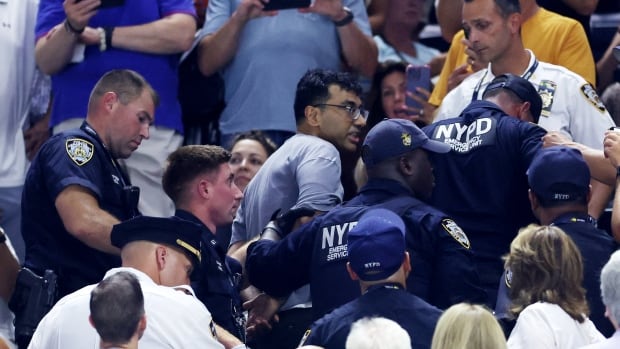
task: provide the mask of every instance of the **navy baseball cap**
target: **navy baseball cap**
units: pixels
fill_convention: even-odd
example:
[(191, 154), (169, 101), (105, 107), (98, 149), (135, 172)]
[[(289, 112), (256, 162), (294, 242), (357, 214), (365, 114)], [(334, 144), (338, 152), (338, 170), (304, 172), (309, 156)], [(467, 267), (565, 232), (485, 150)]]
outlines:
[(539, 117), (542, 110), (542, 99), (532, 84), (527, 80), (519, 76), (512, 74), (503, 74), (494, 78), (489, 84), (485, 90), (483, 97), (489, 92), (501, 88), (506, 89), (514, 93), (524, 102), (530, 102), (530, 111), (534, 120), (538, 120)]
[(425, 133), (410, 120), (402, 119), (386, 119), (381, 121), (370, 130), (365, 139), (362, 148), (362, 158), (366, 166), (372, 166), (378, 164), (387, 159), (405, 154), (418, 148), (422, 148), (428, 151), (436, 153), (448, 153), (452, 148), (447, 144), (429, 139)]
[(527, 172), (528, 182), (531, 189), (537, 196), (545, 202), (561, 202), (572, 201), (580, 197), (585, 198), (589, 190), (590, 180), (590, 171), (580, 152), (572, 148), (561, 146), (552, 147), (541, 149), (534, 158)]
[(385, 279), (395, 273), (401, 267), (405, 253), (405, 227), (401, 218), (390, 210), (378, 208), (370, 210), (363, 214), (356, 226), (347, 233), (347, 240), (348, 258), (351, 267), (362, 281), (375, 281)]
[(195, 266), (200, 265), (201, 255), (201, 239), (202, 229), (200, 225), (175, 217), (162, 218), (157, 217), (140, 216), (114, 225), (111, 234), (111, 241), (112, 245), (122, 249), (128, 243), (141, 240), (165, 244), (179, 249), (187, 254), (192, 260)]

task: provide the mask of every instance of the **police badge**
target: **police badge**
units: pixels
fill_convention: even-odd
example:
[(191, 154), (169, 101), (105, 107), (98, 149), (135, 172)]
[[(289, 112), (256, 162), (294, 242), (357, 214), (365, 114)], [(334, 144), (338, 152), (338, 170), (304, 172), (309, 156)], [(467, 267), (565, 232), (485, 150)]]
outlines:
[(402, 133), (401, 136), (402, 142), (404, 146), (409, 147), (411, 144), (412, 140), (411, 138), (411, 134), (407, 133)]
[(451, 219), (444, 219), (440, 222), (445, 231), (449, 233), (452, 237), (464, 247), (469, 250), (470, 246), (470, 243), (467, 236), (463, 230)]
[(550, 111), (553, 104), (554, 95), (557, 87), (557, 85), (555, 82), (548, 80), (542, 80), (540, 83), (537, 91), (540, 96), (542, 100), (542, 109), (541, 116), (548, 117), (550, 116)]
[(79, 138), (72, 138), (66, 140), (66, 151), (70, 158), (79, 166), (83, 165), (90, 161), (94, 153), (94, 148), (93, 144), (83, 139)]

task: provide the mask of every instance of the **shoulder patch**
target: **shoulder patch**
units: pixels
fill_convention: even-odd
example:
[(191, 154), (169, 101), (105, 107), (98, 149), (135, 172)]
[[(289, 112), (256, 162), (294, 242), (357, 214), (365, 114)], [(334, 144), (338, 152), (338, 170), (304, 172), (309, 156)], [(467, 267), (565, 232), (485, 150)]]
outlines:
[(540, 83), (537, 91), (540, 96), (542, 100), (542, 107), (541, 116), (548, 117), (550, 116), (550, 111), (553, 104), (553, 101), (556, 90), (557, 85), (555, 82), (548, 80), (542, 80)]
[(305, 342), (310, 335), (311, 333), (311, 329), (308, 329), (304, 334), (300, 342), (299, 346), (303, 346), (305, 343)]
[(580, 89), (585, 98), (595, 107), (602, 113), (606, 111), (606, 109), (592, 85), (588, 83), (582, 85)]
[(66, 140), (66, 151), (69, 156), (78, 166), (82, 166), (91, 160), (94, 153), (94, 147), (92, 143), (83, 139), (79, 138), (71, 138)]
[(468, 238), (464, 231), (451, 219), (444, 219), (440, 222), (445, 231), (451, 235), (454, 239), (467, 249), (470, 249), (470, 243)]

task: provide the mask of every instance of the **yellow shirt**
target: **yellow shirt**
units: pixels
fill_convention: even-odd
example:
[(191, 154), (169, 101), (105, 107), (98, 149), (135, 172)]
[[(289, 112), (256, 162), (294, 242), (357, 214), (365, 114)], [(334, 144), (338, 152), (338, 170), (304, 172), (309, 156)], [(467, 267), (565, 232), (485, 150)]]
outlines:
[[(535, 15), (522, 24), (521, 34), (524, 47), (532, 50), (539, 60), (545, 62), (563, 66), (580, 75), (595, 86), (596, 81), (595, 64), (591, 49), (585, 32), (580, 23), (575, 20), (541, 8)], [(447, 84), (449, 75), (458, 67), (466, 63), (467, 59), (465, 52), (465, 47), (460, 41), (465, 37), (462, 29), (454, 36), (439, 78), (429, 99), (430, 104), (439, 106), (447, 93)]]

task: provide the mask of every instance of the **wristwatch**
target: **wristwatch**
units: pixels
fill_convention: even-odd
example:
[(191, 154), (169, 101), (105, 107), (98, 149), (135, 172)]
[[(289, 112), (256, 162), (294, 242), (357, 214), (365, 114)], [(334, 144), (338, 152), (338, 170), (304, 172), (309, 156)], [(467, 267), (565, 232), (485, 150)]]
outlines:
[(342, 9), (346, 14), (346, 16), (342, 19), (338, 21), (334, 21), (335, 26), (339, 27), (344, 26), (352, 22), (354, 18), (354, 15), (352, 11), (347, 7), (343, 7)]

